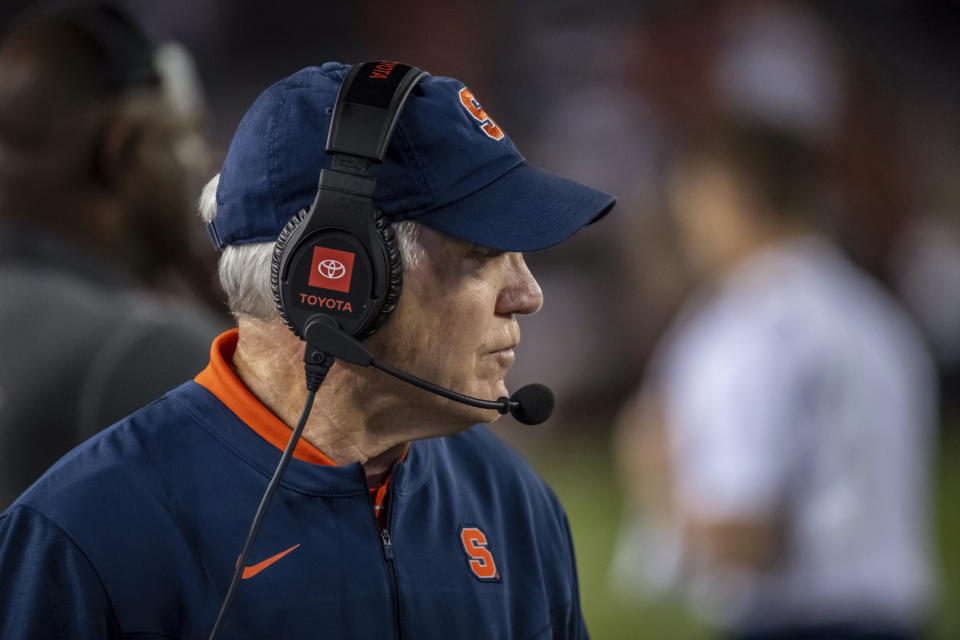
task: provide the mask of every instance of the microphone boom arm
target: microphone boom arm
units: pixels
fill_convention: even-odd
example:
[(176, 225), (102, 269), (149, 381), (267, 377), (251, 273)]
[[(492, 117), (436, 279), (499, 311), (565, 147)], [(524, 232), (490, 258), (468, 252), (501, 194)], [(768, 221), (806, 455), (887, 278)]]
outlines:
[(334, 319), (318, 313), (308, 320), (303, 336), (307, 344), (304, 358), (306, 362), (319, 361), (328, 355), (359, 366), (371, 366), (412, 385), (460, 403), (484, 409), (495, 410), (502, 414), (509, 413), (523, 424), (539, 424), (547, 420), (554, 407), (554, 396), (548, 387), (538, 384), (531, 384), (521, 388), (510, 397), (503, 396), (495, 400), (484, 400), (450, 390), (401, 370), (374, 358), (364, 345), (341, 329)]
[(472, 406), (485, 409), (497, 410), (501, 414), (506, 414), (520, 404), (504, 396), (495, 401), (476, 398), (450, 390), (398, 369), (375, 358), (371, 363), (373, 367), (401, 380), (425, 390), (429, 391), (455, 401)]

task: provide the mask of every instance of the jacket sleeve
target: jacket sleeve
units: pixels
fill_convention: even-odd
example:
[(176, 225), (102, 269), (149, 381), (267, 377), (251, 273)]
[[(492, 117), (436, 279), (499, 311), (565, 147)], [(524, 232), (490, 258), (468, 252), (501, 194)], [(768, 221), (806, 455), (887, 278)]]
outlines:
[(121, 634), (105, 590), (93, 566), (68, 535), (50, 520), (28, 507), (18, 504), (0, 516), (0, 640), (27, 638), (63, 638), (67, 639), (120, 638)]

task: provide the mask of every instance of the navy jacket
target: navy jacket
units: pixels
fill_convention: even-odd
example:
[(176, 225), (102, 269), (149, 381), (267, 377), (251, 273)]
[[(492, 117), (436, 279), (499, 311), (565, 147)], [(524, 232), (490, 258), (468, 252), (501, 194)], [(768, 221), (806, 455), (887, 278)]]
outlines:
[[(293, 459), (269, 511), (221, 638), (506, 638), (531, 639), (588, 637), (580, 611), (573, 549), (566, 516), (553, 493), (514, 451), (480, 425), (455, 436), (413, 442), (406, 459), (393, 469), (385, 533), (379, 531), (361, 465), (321, 466)], [(188, 382), (83, 444), (62, 459), (0, 517), (0, 638), (205, 638), (213, 624), (251, 520), (280, 453), (199, 383)]]

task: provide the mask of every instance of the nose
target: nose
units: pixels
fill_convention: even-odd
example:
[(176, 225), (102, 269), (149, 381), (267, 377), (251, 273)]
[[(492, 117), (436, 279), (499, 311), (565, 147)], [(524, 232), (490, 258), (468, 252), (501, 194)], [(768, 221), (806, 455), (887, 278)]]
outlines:
[(527, 266), (521, 253), (508, 253), (506, 281), (497, 298), (496, 307), (496, 313), (505, 315), (516, 314), (533, 314), (543, 306), (543, 296), (541, 288)]

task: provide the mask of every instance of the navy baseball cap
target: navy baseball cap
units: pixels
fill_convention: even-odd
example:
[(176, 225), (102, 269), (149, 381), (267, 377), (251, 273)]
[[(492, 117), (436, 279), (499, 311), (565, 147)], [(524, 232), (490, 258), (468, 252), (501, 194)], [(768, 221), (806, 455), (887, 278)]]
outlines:
[[(370, 170), (377, 183), (374, 204), (391, 222), (411, 218), (448, 235), (483, 246), (508, 251), (532, 251), (556, 245), (610, 211), (616, 198), (526, 163), (523, 156), (462, 82), (448, 77), (426, 76), (415, 86), (403, 110), (383, 162)], [(325, 152), (326, 138), (338, 93), (349, 66), (337, 62), (301, 70), (264, 90), (241, 121), (222, 166), (217, 193), (217, 216), (207, 227), (215, 247), (274, 241), (290, 218), (313, 203), (321, 169), (330, 167), (332, 157)]]

